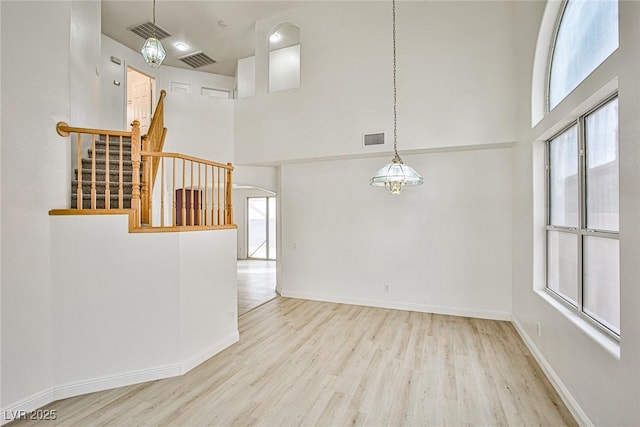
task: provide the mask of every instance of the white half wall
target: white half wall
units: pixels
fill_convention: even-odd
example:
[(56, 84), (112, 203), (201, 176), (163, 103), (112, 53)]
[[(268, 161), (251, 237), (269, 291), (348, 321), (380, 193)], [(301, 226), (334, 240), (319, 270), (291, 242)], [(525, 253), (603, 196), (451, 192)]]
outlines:
[(238, 328), (237, 293), (236, 230), (214, 230), (210, 231), (188, 232), (179, 233), (179, 248), (181, 255), (179, 259), (180, 282), (180, 325), (181, 359), (187, 365), (185, 370), (191, 369), (239, 339)]
[(53, 340), (53, 400), (85, 393), (183, 374), (238, 340), (236, 280), (236, 230), (224, 230), (171, 233), (128, 233), (128, 215), (92, 216), (51, 216), (51, 257)]
[(51, 216), (51, 240), (54, 337), (54, 368), (56, 385), (71, 383), (180, 362), (180, 260), (179, 233), (128, 234), (128, 215), (107, 216)]
[(424, 176), (424, 186), (406, 189), (398, 197), (368, 185), (369, 176), (390, 160), (386, 158), (371, 158), (286, 164), (281, 167), (282, 185), (279, 195), (283, 220), (281, 224), (281, 284), (283, 296), (496, 319), (511, 319), (511, 148), (450, 152), (405, 156), (404, 160)]

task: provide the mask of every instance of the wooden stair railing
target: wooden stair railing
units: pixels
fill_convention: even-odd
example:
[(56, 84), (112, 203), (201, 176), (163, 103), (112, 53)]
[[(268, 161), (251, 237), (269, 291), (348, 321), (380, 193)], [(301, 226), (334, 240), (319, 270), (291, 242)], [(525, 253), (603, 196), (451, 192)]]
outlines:
[[(52, 210), (53, 215), (130, 213), (130, 230), (138, 232), (149, 231), (174, 231), (229, 228), (237, 228), (233, 221), (232, 186), (232, 163), (223, 164), (177, 153), (162, 153), (167, 130), (164, 126), (164, 100), (166, 93), (163, 89), (147, 134), (141, 137), (139, 120), (134, 120), (131, 132), (73, 127), (60, 121), (55, 128), (62, 137), (75, 136), (78, 167), (76, 171), (77, 177), (72, 184), (72, 210)], [(153, 205), (153, 190), (158, 174), (161, 182), (159, 207)], [(83, 158), (84, 149), (83, 142), (90, 145), (88, 158)], [(171, 188), (171, 197), (166, 194)], [(154, 217), (159, 219), (154, 225)]]
[[(75, 209), (80, 210), (120, 210), (128, 208), (134, 210), (136, 218), (139, 218), (140, 206), (140, 156), (141, 148), (140, 125), (139, 120), (134, 120), (131, 131), (121, 131), (73, 127), (64, 122), (59, 122), (56, 127), (57, 133), (64, 137), (75, 135), (77, 157), (76, 182), (71, 183), (76, 193), (72, 195), (72, 209), (74, 196), (76, 200)], [(90, 140), (89, 159), (83, 159), (83, 140)], [(118, 196), (111, 196), (112, 187)], [(90, 168), (83, 166), (90, 162)], [(99, 175), (105, 179), (98, 180)], [(104, 149), (96, 147), (104, 145)], [(104, 156), (104, 160), (97, 158)], [(89, 190), (84, 194), (87, 186)], [(124, 150), (127, 145), (130, 149)]]
[[(233, 222), (232, 183), (232, 173), (234, 168), (231, 163), (223, 164), (177, 153), (142, 151), (143, 164), (150, 164), (155, 161), (159, 164), (160, 192), (160, 208), (154, 208), (151, 196), (149, 200), (148, 211), (141, 215), (150, 219), (148, 226), (155, 229), (158, 225), (153, 224), (154, 212), (159, 220), (159, 228), (173, 229), (177, 227), (194, 227), (202, 229), (215, 228), (236, 228)], [(146, 168), (143, 172), (143, 181), (150, 182), (151, 168)], [(166, 197), (170, 190), (170, 198)]]

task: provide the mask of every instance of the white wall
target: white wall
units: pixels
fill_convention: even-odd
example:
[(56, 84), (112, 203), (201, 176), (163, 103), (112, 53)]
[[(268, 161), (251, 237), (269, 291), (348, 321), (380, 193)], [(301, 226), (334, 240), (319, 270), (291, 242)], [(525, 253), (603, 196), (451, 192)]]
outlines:
[[(640, 5), (636, 2), (620, 2), (620, 49), (535, 127), (531, 128), (532, 106), (531, 87), (544, 87), (540, 82), (532, 82), (533, 59), (545, 4), (540, 2), (517, 2), (516, 19), (518, 50), (518, 74), (522, 77), (516, 94), (519, 101), (519, 141), (513, 148), (513, 310), (514, 322), (530, 348), (581, 425), (636, 425), (640, 417), (638, 380), (640, 376), (640, 294), (636, 279), (640, 276), (640, 234), (636, 219), (640, 216), (640, 173), (637, 166), (640, 161), (640, 87), (637, 76), (640, 71), (640, 56), (637, 51), (640, 35), (637, 23), (640, 18)], [(619, 90), (620, 114), (620, 184), (621, 328), (622, 332), (619, 346), (570, 314), (566, 313), (540, 290), (544, 285), (544, 164), (542, 160), (542, 141), (608, 93), (617, 86)], [(541, 337), (536, 334), (536, 322), (541, 325)], [(542, 28), (549, 30), (554, 26), (543, 23)], [(539, 100), (533, 99), (534, 107), (539, 108)], [(543, 73), (534, 73), (533, 76), (543, 77)], [(548, 46), (538, 46), (547, 52)], [(544, 63), (534, 66), (544, 67)]]
[(164, 149), (165, 152), (177, 152), (225, 164), (234, 160), (234, 109), (233, 100), (199, 95), (173, 92), (168, 92), (165, 102), (165, 125), (167, 132)]
[[(3, 261), (2, 252), (2, 246), (0, 243), (0, 348), (1, 350), (2, 336), (2, 294), (1, 289), (2, 277), (2, 265)], [(3, 138), (2, 127), (2, 120), (0, 119), (0, 190), (3, 189), (2, 184), (2, 142)], [(0, 351), (0, 409), (3, 401), (2, 396), (3, 391), (2, 382), (2, 351)], [(0, 53), (0, 100), (2, 93), (2, 56)], [(2, 21), (2, 7), (0, 4), (0, 48), (2, 45), (2, 33), (1, 29)], [(0, 192), (0, 229), (1, 231), (2, 217), (2, 198)], [(0, 102), (0, 118), (2, 117), (2, 102)]]
[(101, 16), (100, 2), (94, 1), (84, 1), (72, 0), (71, 14), (70, 39), (71, 44), (70, 53), (70, 83), (71, 113), (70, 122), (73, 126), (86, 127), (97, 127), (100, 96), (100, 50), (95, 47), (100, 46)]
[[(126, 125), (126, 70), (128, 65), (148, 75), (156, 78), (157, 96), (162, 89), (167, 91), (167, 100), (177, 92), (170, 92), (172, 82), (182, 83), (190, 86), (191, 90), (189, 95), (191, 99), (202, 98), (211, 98), (205, 95), (201, 95), (202, 88), (219, 89), (233, 92), (236, 78), (167, 66), (155, 69), (146, 65), (140, 53), (132, 50), (102, 34), (101, 104), (100, 127), (111, 129), (124, 129)], [(111, 55), (121, 60), (120, 66), (110, 61)], [(114, 85), (114, 81), (120, 82), (120, 86)], [(184, 119), (189, 119), (186, 114)]]
[[(71, 2), (16, 2), (2, 1), (0, 5), (2, 9), (2, 155), (2, 221), (1, 225), (2, 267), (2, 406), (26, 398), (51, 387), (53, 379), (52, 362), (53, 335), (52, 326), (50, 262), (50, 223), (47, 213), (50, 208), (68, 206), (70, 186), (69, 175), (69, 143), (55, 133), (55, 125), (60, 120), (70, 121), (70, 21), (72, 14)], [(31, 22), (30, 31), (25, 31), (25, 22)], [(29, 169), (29, 179), (24, 179), (25, 168)], [(43, 49), (43, 42), (56, 48)], [(24, 52), (37, 52), (36, 56)]]
[(238, 98), (250, 97), (255, 95), (255, 79), (256, 75), (255, 70), (255, 56), (239, 59), (237, 63), (237, 92)]
[[(385, 131), (389, 136), (392, 130), (391, 5), (386, 2), (311, 2), (256, 23), (256, 96), (236, 100), (236, 161), (241, 164), (345, 155), (359, 155), (373, 151), (362, 149), (362, 133)], [(517, 135), (515, 90), (517, 78), (513, 63), (514, 46), (513, 41), (512, 2), (401, 2), (397, 4), (398, 44), (398, 117), (400, 145), (404, 149), (414, 149), (459, 146), (514, 141)], [(281, 22), (291, 22), (300, 26), (301, 64), (301, 85), (299, 89), (267, 94), (267, 35)], [(388, 145), (376, 150), (389, 151)]]
[(269, 56), (269, 92), (275, 92), (285, 90), (298, 88), (300, 85), (300, 45), (296, 45), (280, 49), (270, 51)]
[(234, 184), (241, 185), (258, 187), (276, 193), (278, 192), (278, 185), (277, 168), (272, 166), (252, 166), (238, 165), (236, 164), (234, 168), (233, 180)]
[[(404, 160), (424, 176), (424, 186), (407, 189), (397, 197), (368, 185), (368, 178), (389, 159), (383, 158), (354, 159), (282, 165), (281, 211), (285, 217), (281, 226), (282, 294), (286, 296), (488, 318), (509, 319), (511, 310), (511, 149), (502, 149), (436, 153), (406, 156)], [(389, 293), (384, 290), (384, 284), (389, 285)]]

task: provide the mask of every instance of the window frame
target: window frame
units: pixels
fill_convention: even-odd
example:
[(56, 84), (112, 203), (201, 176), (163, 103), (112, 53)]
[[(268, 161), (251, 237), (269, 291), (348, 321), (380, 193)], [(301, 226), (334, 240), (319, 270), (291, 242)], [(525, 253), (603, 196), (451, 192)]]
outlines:
[[(585, 120), (587, 116), (597, 111), (618, 97), (617, 89), (568, 124), (545, 140), (545, 235), (544, 241), (545, 253), (545, 282), (544, 291), (550, 295), (570, 310), (593, 326), (618, 342), (621, 335), (585, 312), (583, 303), (584, 285), (584, 245), (585, 237), (596, 237), (620, 240), (618, 231), (588, 229), (587, 224), (587, 212), (586, 159), (587, 155), (586, 144)], [(551, 142), (573, 126), (577, 126), (578, 144), (578, 226), (574, 227), (551, 225), (551, 172), (550, 149)], [(577, 249), (577, 296), (575, 304), (567, 298), (549, 287), (549, 231), (574, 234), (578, 236)]]
[[(549, 114), (552, 110), (550, 102), (551, 102), (551, 75), (554, 55), (556, 48), (556, 42), (561, 23), (569, 0), (563, 0), (558, 12), (554, 26), (551, 41), (549, 48), (547, 64), (545, 76), (545, 92), (544, 101), (545, 115)], [(566, 128), (556, 134), (556, 136), (560, 134), (570, 126), (569, 124)]]
[[(573, 91), (589, 78), (589, 75), (595, 71), (599, 67), (615, 52), (620, 48), (618, 37), (618, 46), (598, 65), (582, 80), (570, 91), (552, 108), (551, 105), (551, 78), (554, 56), (556, 48), (556, 43), (557, 39), (567, 6), (570, 0), (562, 0), (556, 16), (552, 34), (548, 50), (545, 73), (544, 92), (544, 116), (547, 116), (552, 110), (561, 105), (563, 101), (569, 97), (572, 91)], [(619, 31), (619, 21), (618, 23), (618, 33)], [(619, 8), (618, 10), (618, 19), (619, 17)]]

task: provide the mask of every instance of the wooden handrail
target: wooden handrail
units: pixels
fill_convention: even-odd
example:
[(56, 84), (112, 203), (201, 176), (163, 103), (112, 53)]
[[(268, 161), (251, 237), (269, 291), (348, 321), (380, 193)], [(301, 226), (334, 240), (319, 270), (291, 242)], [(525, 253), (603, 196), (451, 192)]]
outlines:
[(79, 133), (93, 135), (102, 135), (119, 136), (128, 137), (132, 136), (132, 131), (122, 131), (99, 129), (73, 127), (69, 126), (66, 122), (61, 121), (56, 124), (56, 130), (59, 135), (63, 137), (68, 137), (72, 133)]
[[(111, 186), (114, 185), (114, 195), (117, 194), (117, 210), (122, 210), (125, 203), (125, 158), (123, 138), (131, 138), (131, 181), (126, 184), (131, 187), (131, 196), (130, 207), (134, 212), (136, 220), (135, 226), (140, 226), (140, 179), (141, 153), (140, 124), (138, 120), (134, 120), (131, 131), (120, 131), (114, 130), (73, 127), (64, 122), (57, 123), (56, 128), (58, 134), (63, 137), (74, 136), (76, 147), (77, 175), (76, 191), (72, 197), (76, 197), (75, 209), (79, 211), (87, 210), (112, 211), (111, 198)], [(90, 150), (92, 154), (90, 162), (90, 177), (86, 179), (83, 176), (85, 172), (83, 165), (83, 136), (90, 136)], [(96, 158), (97, 152), (96, 148), (97, 136), (104, 138), (104, 164), (104, 169), (98, 170)], [(89, 209), (84, 209), (85, 194), (89, 194)], [(104, 208), (98, 208), (98, 199), (104, 202)], [(105, 189), (98, 194), (98, 183)], [(104, 177), (100, 182), (97, 178), (99, 172)], [(115, 144), (114, 150), (110, 152), (112, 144)], [(84, 190), (84, 185), (88, 185), (90, 189)], [(112, 173), (116, 179), (111, 180)], [(115, 156), (113, 160), (111, 154)]]
[(141, 156), (163, 157), (172, 158), (195, 162), (225, 169), (230, 170), (234, 170), (234, 166), (230, 163), (225, 164), (211, 161), (179, 153), (160, 152), (146, 151), (141, 151)]
[[(163, 129), (163, 111), (164, 99), (166, 96), (166, 90), (161, 90), (156, 109), (152, 118), (151, 122), (149, 126), (147, 135), (151, 134), (153, 130), (154, 130), (159, 126)], [(154, 150), (157, 151), (159, 150)]]
[[(142, 137), (142, 150), (146, 152), (162, 152), (167, 130), (164, 126), (164, 99), (166, 96), (166, 90), (161, 90), (159, 99), (150, 124), (147, 134)], [(143, 165), (143, 171), (141, 185), (141, 194), (142, 222), (147, 223), (151, 219), (147, 217), (151, 209), (151, 199), (149, 196), (153, 191), (156, 179), (159, 162), (160, 158), (154, 157), (151, 161), (151, 165)]]

